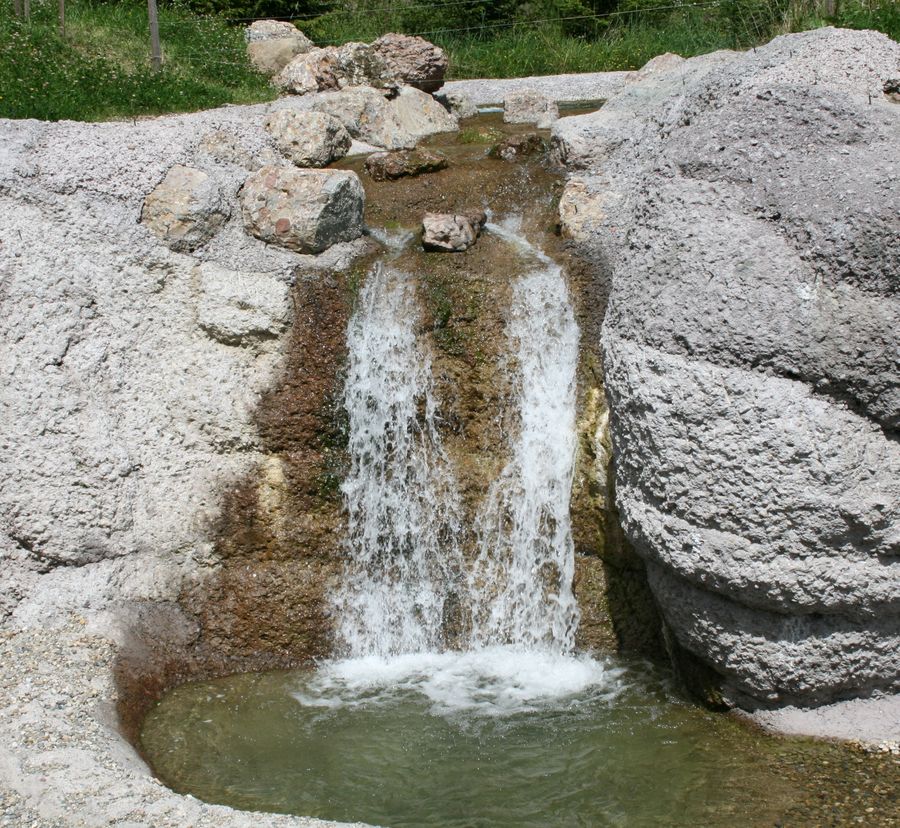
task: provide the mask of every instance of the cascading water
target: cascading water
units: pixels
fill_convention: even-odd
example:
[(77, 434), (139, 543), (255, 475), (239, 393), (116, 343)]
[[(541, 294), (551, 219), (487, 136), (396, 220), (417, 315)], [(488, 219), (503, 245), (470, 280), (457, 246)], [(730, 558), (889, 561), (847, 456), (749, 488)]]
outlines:
[[(489, 230), (514, 246), (531, 265), (516, 282), (506, 331), (510, 352), (506, 366), (513, 376), (518, 427), (510, 439), (508, 463), (491, 487), (466, 539), (454, 477), (437, 428), (429, 351), (416, 332), (417, 318), (414, 279), (380, 264), (371, 274), (347, 333), (350, 358), (345, 397), (350, 423), (351, 471), (343, 488), (348, 514), (348, 573), (334, 601), (348, 658), (325, 664), (299, 699), (306, 705), (331, 707), (370, 697), (372, 692), (414, 689), (429, 699), (436, 711), (478, 710), (494, 714), (521, 711), (542, 700), (580, 691), (615, 676), (592, 659), (571, 657), (578, 612), (572, 589), (574, 558), (568, 507), (575, 456), (575, 380), (579, 334), (561, 269), (522, 236), (514, 222), (487, 225)], [(448, 618), (469, 618), (466, 650), (448, 647)], [(467, 564), (462, 551), (467, 538), (476, 551)]]
[(563, 653), (571, 651), (579, 612), (572, 591), (574, 556), (569, 510), (575, 455), (576, 396), (575, 381), (579, 334), (561, 269), (507, 226), (491, 224), (488, 229), (513, 242), (540, 265), (515, 283), (508, 335), (515, 362), (515, 383), (518, 399), (519, 433), (512, 442), (512, 458), (491, 487), (478, 521), (479, 554), (469, 582), (473, 616), (472, 639), (473, 645), (510, 644), (528, 648), (540, 647)]
[(353, 464), (343, 487), (348, 513), (348, 546), (350, 562), (343, 586), (335, 598), (341, 633), (351, 656), (385, 656), (441, 649), (447, 602), (462, 574), (462, 560), (457, 541), (460, 532), (458, 496), (436, 426), (429, 354), (416, 338), (416, 308), (413, 287), (407, 275), (380, 265), (371, 272), (348, 330), (349, 365), (344, 402), (349, 415), (349, 448)]

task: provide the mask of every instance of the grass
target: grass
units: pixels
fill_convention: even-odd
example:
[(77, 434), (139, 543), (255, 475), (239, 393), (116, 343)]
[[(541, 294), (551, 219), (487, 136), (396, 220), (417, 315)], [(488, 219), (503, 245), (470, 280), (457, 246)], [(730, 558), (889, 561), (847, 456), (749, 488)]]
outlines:
[(275, 94), (267, 79), (253, 70), (247, 60), (242, 30), (214, 17), (199, 17), (173, 6), (160, 7), (160, 31), (164, 60), (162, 72), (151, 73), (146, 2), (104, 3), (76, 0), (66, 2), (66, 38), (59, 33), (56, 3), (32, 1), (32, 18), (29, 24), (14, 17), (10, 0), (0, 1), (0, 117), (19, 118), (98, 120), (202, 109), (229, 103), (248, 103), (272, 99)]
[[(30, 25), (12, 16), (12, 0), (0, 0), (0, 117), (93, 120), (195, 110), (230, 103), (249, 103), (272, 99), (275, 93), (265, 77), (255, 72), (247, 62), (242, 26), (230, 26), (222, 17), (193, 15), (177, 1), (160, 6), (160, 26), (165, 68), (157, 75), (150, 71), (147, 13), (145, 0), (68, 0), (66, 38), (59, 34), (55, 2), (34, 0)], [(688, 57), (723, 48), (745, 48), (763, 43), (775, 35), (833, 23), (851, 28), (876, 28), (900, 40), (900, 4), (895, 0), (839, 0), (836, 16), (827, 22), (819, 15), (818, 0), (721, 0), (714, 6), (647, 11), (654, 6), (675, 4), (679, 0), (620, 0), (621, 16), (579, 22), (577, 30), (564, 31), (563, 25), (521, 20), (514, 26), (497, 26), (479, 31), (440, 31), (461, 26), (433, 15), (408, 19), (395, 13), (367, 13), (359, 0), (356, 13), (341, 8), (352, 0), (335, 0), (338, 10), (299, 24), (319, 44), (356, 40), (369, 41), (387, 31), (420, 32), (449, 51), (451, 78), (504, 77), (638, 68), (653, 56), (669, 51)], [(370, 0), (380, 8), (396, 9), (403, 0)], [(420, 16), (425, 0), (410, 0)]]

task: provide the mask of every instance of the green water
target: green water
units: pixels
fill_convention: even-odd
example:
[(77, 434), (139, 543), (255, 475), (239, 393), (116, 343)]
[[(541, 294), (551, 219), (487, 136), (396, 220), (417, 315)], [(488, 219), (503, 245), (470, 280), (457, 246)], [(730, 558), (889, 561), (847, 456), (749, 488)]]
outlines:
[(176, 790), (243, 809), (275, 811), (391, 826), (489, 827), (554, 826), (772, 826), (792, 796), (791, 786), (765, 762), (767, 739), (724, 717), (703, 711), (676, 698), (661, 677), (644, 668), (616, 669), (593, 662), (583, 669), (564, 659), (522, 663), (516, 653), (506, 653), (500, 669), (441, 661), (415, 666), (380, 663), (335, 674), (303, 672), (249, 674), (181, 686), (165, 697), (146, 719), (142, 746), (161, 779)]

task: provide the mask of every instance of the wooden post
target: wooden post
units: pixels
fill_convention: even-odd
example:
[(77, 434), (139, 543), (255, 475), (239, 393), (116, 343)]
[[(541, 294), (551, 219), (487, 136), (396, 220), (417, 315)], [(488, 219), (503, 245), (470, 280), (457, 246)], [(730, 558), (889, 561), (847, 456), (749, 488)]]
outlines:
[(60, 37), (64, 39), (65, 37), (65, 0), (59, 0), (59, 15)]
[(23, 9), (22, 0), (13, 0), (13, 7), (15, 16), (22, 18), (23, 14)]
[(148, 12), (151, 42), (151, 67), (154, 72), (160, 71), (162, 64), (162, 58), (159, 35), (157, 7), (156, 0), (148, 0)]
[(24, 19), (30, 23), (31, 7), (31, 0), (24, 0)]

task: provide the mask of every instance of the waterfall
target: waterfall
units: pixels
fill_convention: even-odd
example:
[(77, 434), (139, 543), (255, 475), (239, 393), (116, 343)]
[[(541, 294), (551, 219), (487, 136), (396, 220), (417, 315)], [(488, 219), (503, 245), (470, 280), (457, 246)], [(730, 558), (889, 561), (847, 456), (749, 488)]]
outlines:
[(572, 590), (574, 555), (569, 508), (575, 453), (575, 382), (579, 334), (561, 269), (520, 235), (515, 226), (490, 224), (487, 228), (518, 248), (531, 267), (515, 282), (507, 329), (509, 352), (508, 366), (515, 390), (518, 428), (510, 436), (508, 464), (490, 487), (481, 510), (467, 530), (474, 552), (466, 565), (460, 499), (437, 426), (428, 345), (415, 334), (418, 317), (413, 279), (381, 264), (368, 278), (348, 331), (349, 366), (344, 402), (349, 415), (351, 470), (343, 488), (349, 519), (347, 543), (349, 571), (335, 601), (341, 633), (351, 656), (390, 656), (446, 650), (448, 617), (453, 613), (469, 613), (471, 650), (507, 645), (564, 654), (572, 650), (578, 613)]
[(574, 556), (569, 510), (575, 455), (576, 377), (579, 335), (561, 269), (535, 250), (541, 266), (515, 283), (508, 337), (514, 358), (519, 430), (511, 442), (511, 459), (491, 487), (476, 523), (480, 549), (468, 584), (473, 607), (472, 640), (476, 646), (499, 644), (549, 648), (559, 653), (572, 650), (578, 610), (572, 591)]
[(340, 634), (352, 656), (385, 656), (442, 649), (444, 621), (463, 568), (458, 541), (460, 530), (458, 493), (436, 426), (430, 356), (415, 332), (418, 314), (411, 278), (379, 264), (370, 274), (348, 329), (349, 362), (344, 401), (349, 417), (350, 472), (343, 486), (348, 515), (347, 548), (350, 568), (335, 599)]

